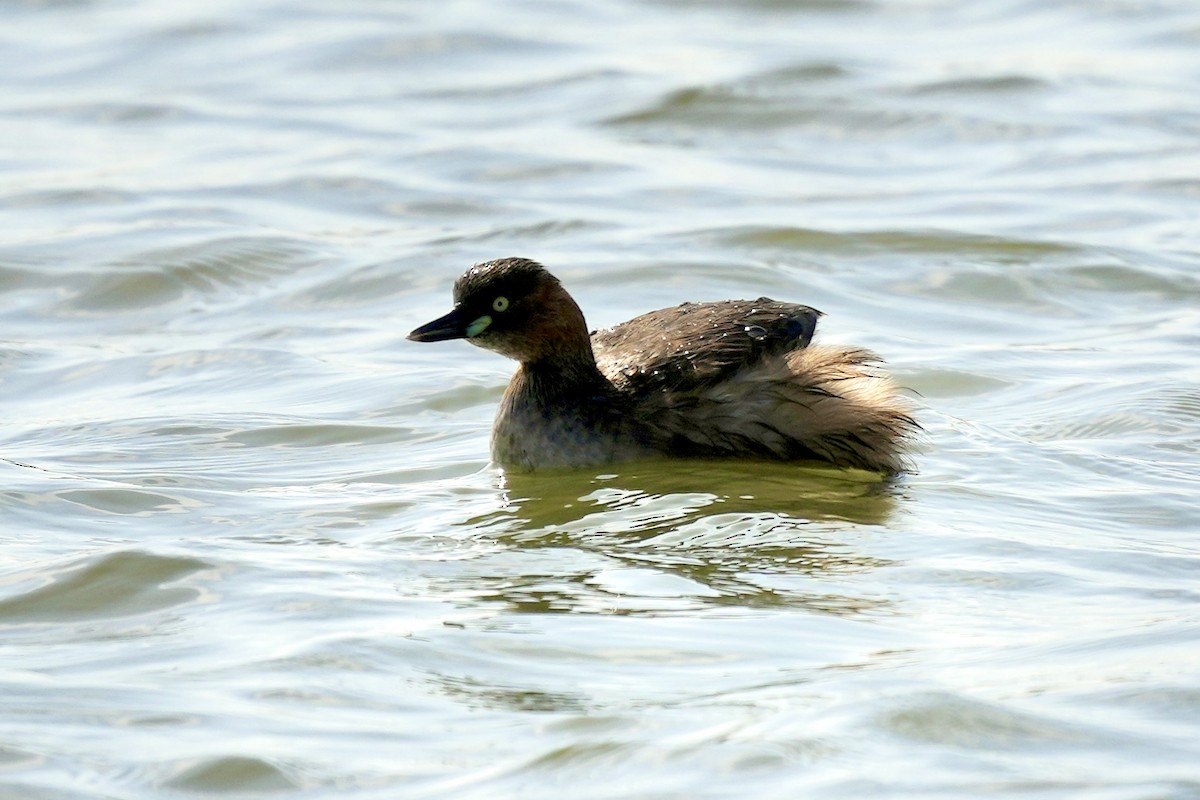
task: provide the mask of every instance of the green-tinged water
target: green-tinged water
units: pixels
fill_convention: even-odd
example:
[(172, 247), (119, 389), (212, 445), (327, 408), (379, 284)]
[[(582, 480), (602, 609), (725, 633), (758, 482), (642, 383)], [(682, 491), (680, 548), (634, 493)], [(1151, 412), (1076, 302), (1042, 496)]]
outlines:
[[(358, 798), (1037, 798), (1200, 799), (1200, 4), (1179, 1), (853, 0), (722, 2), (161, 3), (12, 2), (0, 8), (0, 791), (2, 800), (189, 797)], [(541, 260), (565, 282), (596, 328), (681, 301), (768, 296), (821, 308), (820, 340), (873, 347), (915, 394), (925, 432), (914, 473), (896, 480), (790, 465), (652, 461), (571, 472), (505, 476), (488, 464), (488, 429), (512, 363), (462, 343), (415, 345), (404, 334), (449, 309), (451, 281), (470, 263), (513, 254)]]

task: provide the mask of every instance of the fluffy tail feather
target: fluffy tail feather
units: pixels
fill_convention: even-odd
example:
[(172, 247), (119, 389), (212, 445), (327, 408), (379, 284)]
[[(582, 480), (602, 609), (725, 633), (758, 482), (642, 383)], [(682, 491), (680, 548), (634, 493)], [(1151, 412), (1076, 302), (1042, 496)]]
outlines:
[(893, 380), (879, 369), (881, 358), (862, 348), (816, 345), (773, 357), (722, 382), (697, 391), (662, 394), (642, 408), (654, 418), (649, 430), (661, 448), (679, 455), (714, 456), (757, 455), (784, 460), (819, 459), (840, 467), (851, 467), (891, 474), (905, 469), (905, 454), (920, 429)]
[(898, 472), (905, 468), (905, 454), (920, 427), (911, 416), (909, 404), (900, 394), (894, 380), (880, 369), (881, 359), (871, 351), (860, 348), (831, 346), (813, 346), (788, 353), (785, 357), (790, 379), (772, 381), (772, 390), (785, 400), (773, 410), (772, 416), (780, 430), (819, 457), (834, 464), (890, 473)]

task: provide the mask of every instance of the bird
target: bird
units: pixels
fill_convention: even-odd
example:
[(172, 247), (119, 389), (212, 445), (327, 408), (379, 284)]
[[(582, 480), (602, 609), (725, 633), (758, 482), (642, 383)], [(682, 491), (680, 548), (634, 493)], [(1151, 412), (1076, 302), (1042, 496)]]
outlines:
[(520, 363), (500, 402), (492, 431), (491, 458), (504, 468), (523, 472), (591, 466), (654, 457), (767, 459), (799, 462), (808, 461), (893, 475), (909, 468), (908, 452), (920, 428), (907, 401), (874, 352), (859, 347), (811, 344), (821, 312), (812, 307), (769, 299), (691, 302), (645, 313), (626, 322), (590, 333), (581, 309), (557, 278), (535, 260), (513, 257), (477, 263), (455, 280), (452, 311), (413, 330), (407, 338), (418, 343), (462, 339)]

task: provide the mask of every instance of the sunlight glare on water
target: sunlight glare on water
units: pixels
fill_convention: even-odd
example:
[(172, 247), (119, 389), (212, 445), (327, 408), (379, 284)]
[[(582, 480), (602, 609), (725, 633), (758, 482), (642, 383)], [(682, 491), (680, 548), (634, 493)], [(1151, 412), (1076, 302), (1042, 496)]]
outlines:
[[(1200, 263), (1195, 232), (1200, 204), (1200, 7), (1188, 1), (840, 0), (571, 3), (116, 3), (12, 2), (1, 8), (0, 180), (0, 479), (0, 797), (39, 800), (208, 796), (388, 798), (1200, 797), (1200, 551)], [(683, 301), (770, 297), (820, 308), (819, 340), (874, 348), (914, 395), (925, 430), (912, 473), (890, 480), (809, 465), (654, 461), (512, 476), (489, 465), (489, 426), (513, 363), (460, 342), (414, 345), (404, 334), (449, 309), (453, 279), (472, 262), (513, 255), (538, 259), (560, 277), (597, 328)]]

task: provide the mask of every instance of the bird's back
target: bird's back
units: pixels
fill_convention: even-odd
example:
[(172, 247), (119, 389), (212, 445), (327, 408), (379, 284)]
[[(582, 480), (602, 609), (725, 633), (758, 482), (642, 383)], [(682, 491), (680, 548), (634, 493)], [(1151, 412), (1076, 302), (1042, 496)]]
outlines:
[(895, 473), (903, 467), (903, 449), (917, 428), (891, 380), (874, 367), (880, 360), (866, 349), (810, 345), (820, 313), (810, 307), (762, 299), (688, 304), (647, 313), (625, 323), (591, 334), (598, 368), (629, 401), (645, 442), (658, 451), (681, 456), (765, 457), (788, 460), (815, 458), (843, 466)]
[(614, 327), (593, 332), (591, 337), (598, 368), (621, 390), (638, 395), (661, 391), (686, 391), (716, 384), (770, 356), (806, 347), (812, 338), (820, 312), (807, 306), (778, 302), (764, 297), (754, 301), (742, 300), (702, 303), (688, 303), (647, 313)]

